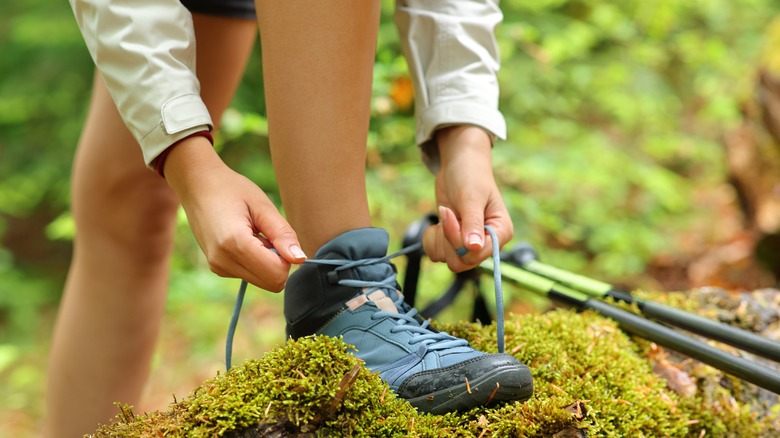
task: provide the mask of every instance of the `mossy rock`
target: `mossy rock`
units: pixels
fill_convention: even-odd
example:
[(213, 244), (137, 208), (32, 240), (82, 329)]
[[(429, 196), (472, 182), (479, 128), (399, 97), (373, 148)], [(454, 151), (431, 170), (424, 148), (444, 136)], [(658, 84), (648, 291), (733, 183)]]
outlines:
[[(167, 411), (134, 415), (129, 407), (121, 405), (121, 412), (111, 424), (101, 426), (94, 437), (144, 437), (171, 436), (202, 437), (315, 436), (504, 437), (519, 436), (560, 437), (758, 437), (777, 436), (777, 415), (761, 415), (750, 411), (750, 406), (735, 399), (731, 392), (721, 385), (716, 396), (710, 393), (683, 397), (667, 387), (666, 381), (654, 373), (645, 348), (621, 332), (613, 322), (590, 312), (580, 313), (559, 309), (542, 314), (511, 316), (506, 323), (506, 350), (531, 367), (535, 381), (535, 395), (528, 401), (439, 416), (419, 413), (402, 399), (397, 398), (377, 376), (363, 367), (341, 340), (324, 337), (309, 337), (294, 341), (205, 382), (186, 399), (172, 403)], [(468, 339), (475, 347), (487, 351), (497, 350), (495, 327), (461, 323), (440, 327), (451, 333)]]

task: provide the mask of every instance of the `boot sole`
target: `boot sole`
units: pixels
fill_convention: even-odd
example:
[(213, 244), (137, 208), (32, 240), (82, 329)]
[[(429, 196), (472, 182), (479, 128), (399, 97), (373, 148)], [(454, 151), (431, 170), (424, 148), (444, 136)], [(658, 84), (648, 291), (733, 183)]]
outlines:
[(406, 400), (421, 411), (436, 414), (443, 414), (448, 412), (468, 410), (477, 407), (491, 405), (498, 402), (511, 401), (525, 401), (533, 395), (533, 379), (528, 367), (521, 364), (508, 364), (497, 367), (479, 378), (433, 392), (426, 395), (413, 398)]

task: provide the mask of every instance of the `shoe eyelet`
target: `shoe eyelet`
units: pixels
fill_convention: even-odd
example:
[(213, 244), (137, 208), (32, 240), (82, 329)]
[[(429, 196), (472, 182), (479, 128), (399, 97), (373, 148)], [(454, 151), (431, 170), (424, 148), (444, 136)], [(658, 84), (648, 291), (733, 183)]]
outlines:
[(336, 285), (340, 280), (338, 271), (333, 270), (327, 273), (326, 276), (328, 283)]

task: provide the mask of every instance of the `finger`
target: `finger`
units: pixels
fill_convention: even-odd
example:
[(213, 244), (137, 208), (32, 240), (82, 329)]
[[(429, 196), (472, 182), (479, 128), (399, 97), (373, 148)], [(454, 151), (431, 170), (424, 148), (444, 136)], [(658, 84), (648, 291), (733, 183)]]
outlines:
[[(450, 208), (443, 206), (439, 206), (439, 216), (442, 232), (444, 237), (451, 246), (453, 250), (457, 252), (464, 248), (464, 244), (461, 235), (461, 229), (460, 224), (455, 216), (454, 212)], [(466, 255), (463, 253), (458, 253), (458, 255)]]
[(246, 243), (246, 247), (240, 247), (236, 254), (240, 258), (236, 259), (239, 277), (260, 288), (275, 292), (281, 291), (284, 287), (290, 270), (290, 264), (284, 259), (271, 250), (263, 246), (261, 241), (255, 240)]
[(446, 262), (449, 269), (454, 272), (461, 272), (470, 269), (468, 265), (464, 263), (460, 256), (456, 255), (452, 246), (447, 240), (444, 235), (444, 225), (441, 223), (431, 226), (426, 229), (423, 235), (423, 248), (426, 255), (431, 261), (438, 262)]
[(460, 229), (460, 225), (452, 210), (442, 205), (439, 209), (440, 223), (427, 228), (423, 236), (423, 244), (424, 250), (429, 259), (436, 262), (446, 262), (452, 272), (461, 272), (473, 268), (489, 255), (490, 249), (486, 247), (476, 252), (469, 251), (463, 246)]
[(494, 221), (487, 222), (493, 229), (498, 239), (500, 249), (514, 237), (514, 231), (513, 224), (508, 220), (503, 223)]
[(222, 239), (220, 244), (208, 251), (207, 256), (210, 269), (216, 274), (223, 277), (241, 278), (262, 289), (277, 292), (284, 288), (290, 268), (290, 264), (280, 257), (270, 249), (265, 247), (262, 242), (252, 235), (242, 235), (230, 238)]
[(493, 202), (489, 203), (486, 213), (486, 217), (485, 224), (491, 226), (498, 237), (499, 243), (499, 247), (503, 248), (504, 245), (510, 241), (514, 236), (514, 225), (503, 202), (502, 203), (498, 197), (499, 202)]
[(265, 247), (270, 249), (273, 248), (273, 244), (263, 235), (261, 234), (257, 234), (256, 237)]
[(284, 260), (290, 263), (297, 264), (303, 263), (307, 258), (301, 247), (295, 232), (286, 220), (282, 217), (271, 203), (267, 200), (267, 204), (261, 213), (254, 213), (258, 210), (252, 209), (252, 217), (254, 224)]
[(484, 201), (480, 202), (478, 198), (469, 198), (457, 206), (460, 217), (461, 238), (467, 248), (471, 251), (479, 251), (484, 248), (485, 244), (484, 218), (485, 214), (485, 208)]
[(435, 225), (432, 225), (425, 229), (422, 240), (423, 242), (423, 250), (425, 254), (431, 261), (438, 262), (445, 261), (445, 252), (442, 243), (445, 239), (443, 237), (442, 224), (440, 223)]

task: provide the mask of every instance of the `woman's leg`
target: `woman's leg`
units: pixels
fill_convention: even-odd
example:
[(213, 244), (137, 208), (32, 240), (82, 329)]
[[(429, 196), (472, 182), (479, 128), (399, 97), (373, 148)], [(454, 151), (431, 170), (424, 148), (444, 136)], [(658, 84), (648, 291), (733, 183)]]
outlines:
[[(95, 430), (98, 424), (108, 422), (117, 412), (114, 402), (138, 404), (146, 380), (164, 309), (175, 216), (179, 202), (164, 180), (144, 166), (140, 149), (123, 124), (101, 78), (97, 74), (90, 109), (74, 162), (72, 186), (72, 208), (77, 228), (73, 259), (66, 284), (53, 340), (49, 368), (47, 399), (47, 416), (43, 434), (48, 437), (80, 437)], [(198, 69), (204, 99), (216, 122), (229, 103), (242, 74), (256, 35), (256, 24), (252, 21), (195, 15)]]
[[(319, 248), (319, 261), (341, 265), (340, 269), (328, 264), (304, 264), (289, 277), (284, 295), (288, 334), (294, 338), (314, 333), (338, 337), (355, 347), (357, 357), (421, 411), (440, 413), (486, 405), (495, 400), (525, 400), (532, 394), (531, 371), (508, 354), (485, 354), (472, 349), (466, 341), (435, 332), (403, 314), (407, 311), (393, 281), (395, 269), (382, 258), (387, 252), (387, 233), (373, 229), (362, 229), (370, 224), (365, 182), (365, 148), (369, 117), (369, 104), (378, 18), (378, 2), (369, 0), (307, 1), (256, 0), (261, 34), (271, 146), (286, 215), (310, 257)], [(455, 375), (471, 377), (473, 383), (451, 378)]]
[(316, 250), (326, 242), (345, 231), (370, 226), (370, 221), (365, 183), (366, 142), (369, 122), (372, 75), (379, 18), (379, 2), (375, 0), (318, 1), (296, 2), (269, 0), (256, 0), (263, 53), (264, 80), (273, 160), (287, 219), (295, 230), (306, 254), (312, 258)]

